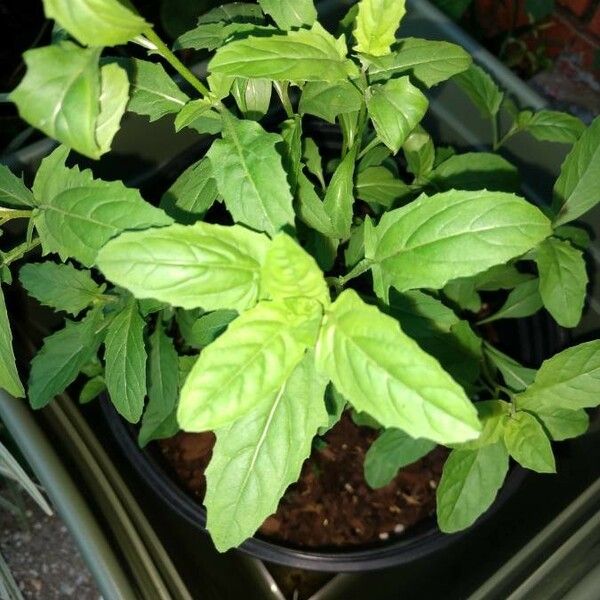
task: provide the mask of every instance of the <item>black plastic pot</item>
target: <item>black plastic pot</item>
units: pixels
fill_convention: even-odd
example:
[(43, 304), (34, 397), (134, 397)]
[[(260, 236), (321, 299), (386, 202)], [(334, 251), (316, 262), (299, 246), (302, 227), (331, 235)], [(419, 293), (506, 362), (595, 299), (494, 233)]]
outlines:
[[(319, 571), (340, 572), (372, 571), (409, 563), (445, 549), (463, 536), (465, 532), (449, 535), (441, 533), (432, 517), (410, 529), (402, 536), (388, 543), (361, 548), (344, 550), (336, 548), (320, 550), (308, 550), (275, 543), (258, 536), (244, 542), (239, 549), (255, 558), (292, 567)], [(166, 510), (172, 511), (196, 530), (205, 532), (206, 514), (204, 508), (175, 481), (164, 464), (156, 447), (142, 450), (137, 445), (135, 428), (127, 424), (116, 412), (109, 400), (105, 398), (102, 403), (102, 411), (116, 442), (141, 479), (160, 499)], [(507, 345), (521, 349), (521, 358), (531, 364), (539, 363), (548, 353), (552, 353), (563, 342), (562, 333), (546, 318), (538, 317), (515, 323), (513, 335), (507, 331)], [(493, 516), (516, 491), (526, 475), (525, 471), (516, 465), (511, 470), (505, 484), (493, 505), (467, 532)]]

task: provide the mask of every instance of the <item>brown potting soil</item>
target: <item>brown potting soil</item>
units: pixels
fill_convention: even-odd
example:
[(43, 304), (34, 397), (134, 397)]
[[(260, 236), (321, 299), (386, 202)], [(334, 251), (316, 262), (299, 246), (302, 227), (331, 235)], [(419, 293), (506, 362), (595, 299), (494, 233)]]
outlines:
[[(384, 541), (403, 534), (407, 529), (431, 515), (435, 509), (435, 492), (448, 451), (440, 447), (419, 461), (402, 469), (390, 484), (375, 491), (369, 487), (363, 477), (364, 455), (378, 434), (371, 428), (357, 426), (346, 413), (340, 421), (324, 437), (325, 443), (315, 447), (303, 467), (299, 481), (288, 488), (275, 514), (267, 518), (258, 533), (267, 538), (299, 547), (309, 548), (365, 545)], [(183, 432), (159, 443), (164, 457), (185, 489), (201, 502), (205, 491), (204, 471), (209, 461), (214, 441), (213, 433), (192, 434)]]

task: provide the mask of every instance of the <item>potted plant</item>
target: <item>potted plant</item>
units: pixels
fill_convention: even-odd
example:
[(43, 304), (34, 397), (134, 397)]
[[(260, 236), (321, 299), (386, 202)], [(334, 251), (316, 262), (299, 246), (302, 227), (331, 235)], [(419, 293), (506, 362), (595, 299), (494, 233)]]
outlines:
[[(351, 406), (356, 423), (368, 423), (379, 436), (368, 452), (364, 474), (373, 487), (389, 483), (398, 469), (445, 445), (450, 451), (436, 493), (439, 528), (448, 534), (468, 527), (491, 505), (509, 470), (509, 458), (534, 471), (554, 472), (551, 442), (583, 434), (589, 423), (585, 409), (598, 405), (599, 342), (570, 347), (544, 362), (536, 372), (496, 349), (499, 320), (531, 316), (544, 307), (562, 327), (575, 327), (583, 309), (587, 279), (582, 250), (588, 239), (572, 222), (595, 205), (600, 120), (585, 130), (577, 119), (554, 112), (515, 111), (513, 126), (495, 137), (498, 147), (518, 129), (544, 139), (575, 143), (556, 183), (553, 204), (540, 209), (518, 195), (517, 170), (493, 152), (459, 154), (437, 147), (420, 123), (428, 108), (427, 89), (455, 75), (481, 109), (496, 115), (502, 99), (490, 78), (456, 45), (411, 38), (395, 41), (394, 34), (405, 12), (404, 1), (361, 0), (341, 22), (338, 38), (322, 28), (311, 1), (227, 5), (200, 17), (198, 27), (178, 38), (175, 47), (215, 50), (206, 82), (198, 80), (133, 8), (112, 0), (71, 8), (46, 0), (45, 12), (65, 30), (61, 41), (26, 53), (27, 74), (11, 96), (23, 118), (63, 144), (42, 161), (31, 190), (6, 168), (0, 170), (2, 221), (24, 220), (23, 241), (3, 253), (2, 281), (10, 283), (10, 266), (40, 246), (47, 259), (20, 267), (19, 281), (38, 301), (77, 318), (47, 338), (31, 365), (27, 395), (33, 408), (43, 407), (82, 373), (89, 378), (80, 393), (83, 403), (106, 391), (123, 419), (139, 424), (139, 443), (171, 437), (179, 431), (215, 433), (216, 441), (206, 475), (207, 528), (220, 551), (240, 545), (274, 512), (287, 487), (296, 480), (312, 446)], [(155, 119), (173, 113), (177, 130), (188, 127), (217, 136), (204, 157), (183, 172), (155, 206), (119, 182), (95, 179), (90, 171), (65, 166), (70, 149), (95, 159), (107, 152), (126, 109)], [(15, 396), (26, 395), (14, 363), (7, 313), (2, 306), (2, 387)], [(190, 86), (181, 90), (158, 61), (102, 55), (104, 48), (133, 42), (167, 62)], [(306, 134), (312, 117), (339, 125), (340, 142), (325, 146)], [(276, 101), (285, 115), (266, 129), (258, 122)]]

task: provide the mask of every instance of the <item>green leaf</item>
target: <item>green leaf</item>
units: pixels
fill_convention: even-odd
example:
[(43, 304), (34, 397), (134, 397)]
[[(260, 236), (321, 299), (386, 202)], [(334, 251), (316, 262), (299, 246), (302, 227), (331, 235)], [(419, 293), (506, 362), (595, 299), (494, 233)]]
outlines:
[(235, 221), (260, 231), (264, 231), (272, 235), (283, 227), (294, 223), (294, 214), (292, 206), (292, 197), (280, 156), (276, 149), (276, 144), (281, 142), (281, 137), (276, 134), (268, 133), (257, 123), (238, 119), (223, 112), (224, 136), (222, 140), (216, 140), (207, 153), (219, 191)]
[(264, 116), (268, 111), (270, 105), (272, 89), (272, 82), (267, 79), (236, 79), (232, 91), (239, 90), (239, 95), (238, 106), (243, 113), (245, 118), (249, 119), (258, 120)]
[(19, 208), (22, 207), (32, 207), (35, 203), (34, 198), (31, 192), (25, 185), (22, 180), (11, 172), (6, 165), (0, 165), (0, 205)]
[(198, 24), (217, 22), (254, 22), (259, 23), (264, 20), (263, 12), (260, 6), (251, 3), (237, 2), (234, 2), (218, 6), (210, 10), (198, 18)]
[(188, 101), (182, 109), (176, 114), (174, 125), (177, 132), (186, 127), (191, 126), (211, 110), (212, 104), (212, 100), (205, 98)]
[(571, 410), (557, 408), (541, 407), (532, 414), (541, 422), (546, 432), (553, 441), (560, 441), (572, 438), (578, 437), (586, 432), (589, 426), (589, 417), (585, 409)]
[(303, 137), (303, 157), (308, 171), (316, 177), (322, 188), (326, 188), (323, 173), (322, 164), (322, 160), (318, 146), (312, 138), (308, 137)]
[(294, 117), (283, 122), (281, 126), (281, 133), (284, 144), (281, 148), (282, 162), (292, 192), (295, 193), (298, 185), (298, 180), (302, 167), (302, 121), (300, 115), (295, 115)]
[(555, 226), (561, 225), (578, 218), (597, 204), (600, 199), (597, 187), (597, 183), (600, 177), (600, 117), (597, 117), (585, 131), (573, 147), (562, 166), (560, 175), (554, 187), (554, 199), (552, 207), (556, 215), (554, 222)]
[(346, 155), (336, 169), (327, 188), (323, 204), (324, 211), (329, 217), (336, 235), (340, 239), (345, 240), (349, 238), (353, 218), (354, 190), (354, 173), (356, 157), (359, 145), (355, 145)]
[(487, 400), (477, 402), (475, 405), (477, 409), (479, 418), (482, 424), (482, 431), (480, 435), (477, 439), (458, 445), (460, 450), (476, 450), (485, 446), (495, 444), (503, 440), (505, 428), (506, 420), (510, 413), (511, 407), (510, 403), (500, 400)]
[(386, 294), (390, 285), (401, 291), (417, 288), (441, 288), (450, 280), (475, 274), (519, 256), (534, 247), (551, 233), (550, 223), (540, 210), (515, 195), (497, 192), (450, 191), (429, 197), (423, 196), (406, 206), (387, 212), (375, 228), (369, 221), (365, 230), (366, 257), (374, 261), (373, 271), (378, 293)]
[(218, 310), (213, 312), (205, 314), (194, 320), (194, 322), (182, 332), (187, 344), (195, 348), (202, 348), (213, 342), (239, 314), (235, 311), (229, 310)]
[(503, 93), (490, 76), (489, 74), (476, 64), (472, 64), (468, 69), (456, 75), (453, 79), (459, 86), (464, 91), (479, 110), (483, 117), (489, 118), (498, 114), (501, 105), (504, 97)]
[(541, 473), (556, 473), (556, 466), (550, 442), (542, 426), (535, 417), (523, 411), (519, 411), (515, 414), (507, 416), (504, 437), (507, 450), (514, 459), (525, 468)]
[(99, 101), (100, 105), (100, 110), (96, 124), (96, 140), (103, 153), (109, 150), (113, 139), (120, 127), (121, 120), (129, 100), (129, 83), (126, 71), (117, 64), (112, 63), (101, 66), (100, 73), (101, 88)]
[(553, 238), (547, 238), (537, 249), (535, 257), (539, 273), (539, 291), (545, 307), (561, 327), (576, 327), (581, 318), (586, 295), (586, 288), (588, 281), (585, 262), (582, 252), (576, 249), (568, 242)]
[(535, 278), (533, 274), (527, 273), (523, 273), (517, 270), (515, 266), (511, 264), (504, 264), (502, 265), (497, 265), (477, 275), (472, 278), (475, 289), (483, 291), (494, 291), (502, 289), (511, 289), (524, 282)]
[(436, 447), (435, 443), (425, 439), (414, 439), (400, 429), (386, 429), (369, 448), (365, 456), (364, 473), (366, 481), (371, 488), (377, 488), (384, 487), (392, 481), (400, 468), (412, 464), (430, 452)]
[(160, 64), (133, 58), (119, 60), (119, 64), (125, 68), (128, 74), (131, 87), (131, 97), (127, 109), (138, 114), (148, 116), (151, 121), (157, 120), (167, 114), (177, 113), (182, 109), (189, 99), (178, 87)]
[(481, 310), (482, 304), (481, 298), (476, 288), (475, 284), (474, 277), (469, 277), (465, 278), (457, 278), (447, 283), (442, 290), (445, 297), (454, 305), (463, 310), (468, 310), (472, 312), (477, 313)]
[(138, 190), (126, 187), (119, 181), (109, 182), (89, 179), (86, 185), (64, 190), (52, 198), (48, 197), (41, 201), (33, 219), (41, 239), (44, 253), (57, 252), (63, 261), (69, 257), (75, 258), (86, 266), (92, 266), (98, 251), (107, 241), (126, 229), (168, 225), (173, 220), (161, 210), (154, 207), (144, 201)]
[[(442, 443), (459, 442), (477, 437), (480, 428), (475, 409), (460, 386), (441, 368), (438, 362), (420, 349), (416, 343), (402, 332), (397, 322), (374, 307), (365, 304), (353, 290), (345, 290), (326, 313), (317, 347), (317, 364), (319, 369), (327, 373), (340, 393), (349, 400), (356, 410), (367, 412), (385, 427), (402, 429), (414, 438), (426, 438)], [(427, 381), (429, 385), (423, 386), (422, 381)]]
[(37, 299), (40, 303), (51, 307), (57, 310), (65, 311), (75, 316), (95, 301), (101, 296), (103, 289), (92, 279), (91, 272), (87, 270), (80, 270), (69, 264), (58, 264), (49, 261), (41, 263), (24, 265), (19, 271), (19, 279), (29, 295)]
[(523, 130), (529, 133), (538, 140), (543, 141), (570, 143), (575, 143), (581, 136), (585, 130), (585, 126), (579, 118), (559, 111), (541, 110), (533, 114), (527, 113), (525, 119), (521, 118), (524, 113), (519, 114), (519, 124)]
[(41, 408), (48, 404), (55, 396), (63, 392), (75, 379), (80, 371), (96, 354), (103, 338), (102, 324), (103, 316), (101, 310), (93, 310), (80, 322), (67, 321), (64, 328), (45, 338), (43, 346), (32, 361), (28, 387), (28, 395), (31, 406), (35, 409)]
[(417, 126), (411, 133), (403, 144), (403, 152), (406, 159), (409, 172), (413, 173), (417, 179), (425, 176), (430, 173), (433, 168), (435, 160), (435, 148), (430, 135), (421, 127)]
[(393, 53), (379, 57), (367, 56), (370, 81), (377, 83), (385, 81), (399, 74), (409, 74), (417, 81), (428, 87), (432, 87), (469, 68), (472, 61), (471, 56), (460, 46), (446, 42), (428, 40), (416, 38), (406, 38), (398, 41), (392, 48)]
[(276, 510), (278, 502), (288, 486), (297, 480), (303, 463), (310, 453), (312, 440), (320, 426), (328, 422), (323, 397), (326, 381), (316, 374), (312, 354), (308, 353), (286, 381), (266, 399), (230, 426), (216, 430), (217, 441), (206, 473), (207, 487), (205, 502), (208, 516), (207, 527), (218, 550), (223, 551), (237, 546), (254, 533), (266, 518)]
[(576, 247), (583, 250), (589, 248), (591, 241), (590, 235), (586, 229), (572, 225), (562, 225), (554, 229), (554, 236), (558, 238), (569, 242)]
[(246, 39), (233, 41), (218, 49), (215, 56), (209, 64), (209, 72), (248, 78), (266, 78), (278, 81), (336, 81), (345, 80), (350, 76), (357, 75), (358, 70), (354, 64), (346, 58), (347, 49), (342, 38), (337, 40), (322, 28), (321, 24), (315, 23), (311, 29), (301, 29), (288, 32), (284, 35), (278, 34), (266, 37), (250, 37)]
[(491, 505), (504, 481), (509, 465), (509, 456), (502, 442), (471, 450), (453, 450), (445, 464), (441, 480), (437, 490), (437, 518), (440, 529), (446, 533), (452, 533), (466, 528), (476, 521)]
[(143, 447), (152, 440), (165, 438), (173, 436), (179, 429), (176, 417), (176, 411), (180, 381), (179, 380), (179, 359), (172, 340), (165, 332), (159, 320), (153, 333), (150, 337), (150, 351), (148, 363), (148, 403), (144, 412), (138, 438), (139, 446)]
[(275, 31), (270, 27), (262, 27), (252, 23), (231, 23), (225, 24), (221, 22), (215, 22), (213, 23), (204, 23), (200, 24), (195, 28), (182, 34), (178, 37), (173, 46), (174, 49), (183, 49), (192, 48), (198, 50), (205, 49), (211, 51), (221, 47), (229, 41), (244, 37), (244, 38), (253, 33), (260, 34), (264, 32)]
[(26, 395), (18, 373), (12, 344), (13, 340), (4, 297), (1, 287), (0, 288), (0, 388), (5, 390), (14, 397), (22, 398)]
[(358, 198), (366, 202), (379, 204), (386, 207), (390, 207), (396, 200), (410, 193), (410, 188), (401, 180), (396, 178), (392, 172), (385, 167), (379, 166), (373, 166), (359, 172), (356, 178), (356, 194)]
[(303, 297), (318, 300), (321, 304), (326, 305), (330, 303), (329, 292), (322, 272), (312, 256), (305, 251), (301, 246), (286, 234), (280, 233), (274, 239), (267, 252), (264, 264), (261, 273), (261, 292), (279, 301), (288, 298)]
[(543, 362), (541, 367), (538, 371), (534, 382), (526, 390), (515, 397), (515, 401), (518, 408), (535, 412), (548, 408), (559, 408), (571, 410), (596, 407), (600, 402), (600, 395), (598, 389), (600, 378), (600, 341), (597, 340), (576, 345), (561, 352)]
[(362, 222), (351, 229), (351, 234), (346, 248), (344, 251), (344, 258), (345, 266), (349, 269), (353, 268), (364, 256), (364, 222)]
[(300, 172), (298, 180), (298, 195), (297, 212), (299, 219), (326, 237), (333, 238), (337, 237), (337, 232), (328, 213), (323, 206), (323, 202), (316, 192), (313, 185), (302, 171)]
[(522, 318), (530, 316), (536, 313), (543, 307), (543, 303), (539, 289), (539, 279), (535, 279), (518, 284), (511, 292), (502, 306), (496, 313), (478, 322), (481, 324), (488, 323), (501, 319), (514, 318)]
[(225, 308), (243, 310), (254, 305), (257, 301), (261, 265), (263, 265), (269, 242), (266, 237), (238, 226), (222, 226), (198, 222), (191, 226), (175, 225), (163, 228), (123, 234), (107, 243), (98, 254), (97, 265), (110, 281), (127, 289), (138, 298), (152, 298), (185, 308), (202, 307), (207, 310)]
[(66, 146), (62, 145), (56, 148), (47, 156), (43, 158), (36, 173), (32, 188), (32, 190), (36, 205), (53, 198), (61, 192), (74, 187), (82, 187), (87, 185), (94, 179), (90, 170), (79, 171), (79, 167), (67, 168), (65, 162), (71, 150)]
[[(89, 157), (98, 158), (110, 148), (106, 146), (100, 146), (96, 134), (97, 123), (100, 112), (100, 100), (101, 86), (98, 65), (101, 48), (81, 48), (70, 42), (63, 42), (56, 45), (30, 50), (23, 54), (27, 67), (26, 75), (10, 97), (17, 105), (21, 117), (26, 121), (43, 132)], [(102, 140), (106, 143), (106, 138), (102, 135)]]
[(108, 327), (105, 342), (105, 379), (111, 400), (119, 414), (132, 423), (138, 422), (142, 414), (146, 392), (146, 350), (144, 344), (144, 334), (145, 322), (140, 314), (138, 303), (131, 298), (111, 321)]
[(359, 52), (376, 56), (382, 56), (390, 53), (390, 48), (395, 40), (395, 35), (400, 23), (406, 12), (405, 0), (361, 0), (358, 5), (358, 10), (354, 35), (357, 42), (355, 49)]
[(452, 156), (442, 163), (430, 174), (429, 179), (439, 191), (445, 191), (453, 189), (470, 190), (480, 190), (484, 188), (488, 190), (511, 192), (518, 191), (520, 186), (520, 178), (517, 168), (505, 159), (496, 154), (483, 152), (473, 152), (471, 153), (459, 154)]
[(106, 384), (103, 376), (98, 375), (88, 380), (83, 386), (79, 395), (79, 404), (86, 404), (95, 399), (106, 390)]
[(216, 182), (213, 176), (211, 164), (207, 158), (203, 158), (186, 169), (169, 188), (163, 195), (159, 205), (171, 216), (175, 218), (180, 222), (187, 224), (201, 219), (211, 207), (217, 199), (218, 193)]
[(343, 413), (347, 406), (347, 401), (335, 388), (330, 382), (325, 391), (325, 404), (328, 416), (327, 423), (318, 429), (318, 435), (321, 436), (325, 435), (334, 425), (338, 423), (341, 418)]
[(314, 344), (321, 318), (321, 309), (318, 302), (305, 299), (294, 299), (277, 302), (262, 302), (242, 314), (230, 324), (226, 332), (204, 349), (183, 386), (177, 415), (180, 426), (187, 431), (204, 431), (217, 429), (230, 424), (237, 419), (246, 415), (279, 391), (303, 357), (307, 347)]
[(132, 10), (130, 5), (118, 0), (78, 0), (76, 8), (69, 0), (43, 0), (46, 17), (54, 20), (65, 29), (83, 45), (96, 46), (112, 46), (126, 43), (151, 28), (150, 24)]
[(420, 90), (411, 84), (408, 77), (389, 80), (384, 84), (376, 84), (369, 87), (366, 92), (366, 99), (368, 111), (379, 138), (394, 154), (398, 152), (412, 131), (419, 123), (427, 111), (428, 103), (427, 99)]
[(337, 116), (341, 114), (360, 110), (364, 98), (356, 85), (349, 81), (328, 82), (324, 81), (307, 82), (302, 91), (299, 107), (300, 114), (312, 114), (334, 124)]
[(510, 388), (516, 391), (523, 391), (535, 380), (536, 370), (525, 367), (510, 357), (504, 354), (486, 342), (484, 345), (484, 351), (487, 357), (498, 369), (502, 375), (505, 382)]
[(264, 12), (269, 15), (280, 29), (287, 30), (304, 26), (312, 26), (315, 22), (317, 18), (317, 12), (314, 5), (313, 0), (258, 0), (258, 2)]

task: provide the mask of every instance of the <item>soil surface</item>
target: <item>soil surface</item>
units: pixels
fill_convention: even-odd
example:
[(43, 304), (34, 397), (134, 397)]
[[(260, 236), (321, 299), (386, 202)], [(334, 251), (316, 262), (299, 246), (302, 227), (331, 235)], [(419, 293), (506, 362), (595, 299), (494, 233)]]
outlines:
[[(25, 598), (33, 600), (63, 600), (69, 598), (80, 600), (97, 600), (101, 598), (91, 575), (82, 559), (74, 542), (66, 527), (56, 515), (48, 516), (27, 496), (22, 494), (22, 513), (18, 516), (4, 509), (0, 509), (0, 550)], [(5, 491), (0, 488), (0, 495)]]
[[(402, 534), (412, 526), (432, 515), (435, 510), (435, 492), (448, 451), (440, 447), (417, 462), (401, 470), (390, 484), (374, 491), (367, 485), (363, 476), (363, 465), (365, 453), (377, 436), (377, 431), (368, 427), (358, 427), (346, 413), (340, 421), (324, 438), (324, 443), (317, 445), (303, 467), (299, 481), (288, 489), (280, 503), (277, 512), (266, 520), (259, 531), (262, 536), (297, 547), (312, 548), (366, 545), (387, 540)], [(209, 461), (214, 441), (213, 433), (192, 434), (181, 432), (172, 438), (160, 442), (161, 452), (185, 489), (201, 502), (205, 491), (204, 471)]]

